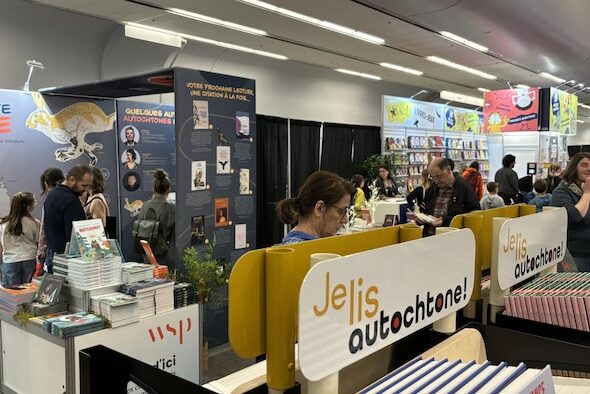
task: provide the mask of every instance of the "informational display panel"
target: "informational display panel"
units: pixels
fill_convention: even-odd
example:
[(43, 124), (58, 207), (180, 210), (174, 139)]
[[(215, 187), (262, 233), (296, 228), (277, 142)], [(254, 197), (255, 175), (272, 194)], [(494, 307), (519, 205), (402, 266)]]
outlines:
[(550, 94), (549, 131), (557, 132), (570, 135), (576, 134), (577, 130), (577, 122), (578, 100), (577, 95), (568, 93), (555, 88), (550, 88)]
[(400, 126), (443, 130), (444, 105), (414, 100), (403, 97), (387, 96), (383, 96), (383, 127), (398, 127)]
[[(165, 169), (172, 181), (172, 191), (176, 191), (175, 177), (176, 159), (175, 136), (175, 114), (173, 105), (117, 100), (117, 107), (118, 119), (117, 126), (118, 152), (116, 163), (119, 169), (121, 216), (120, 215), (122, 248), (125, 259), (133, 261), (140, 261), (141, 255), (135, 252), (132, 234), (133, 223), (145, 201), (149, 200), (153, 194), (153, 174), (156, 169)], [(168, 262), (159, 261), (162, 265)]]
[(32, 215), (40, 219), (42, 203), (40, 177), (47, 168), (53, 167), (60, 168), (66, 174), (70, 168), (77, 164), (96, 166), (102, 171), (105, 179), (105, 195), (112, 216), (118, 216), (117, 181), (117, 154), (115, 132), (116, 119), (115, 104), (113, 100), (104, 100), (43, 95), (36, 92), (28, 92), (9, 90), (0, 90), (0, 217), (9, 214), (11, 196), (20, 191), (27, 191), (36, 194), (38, 204)]
[(300, 368), (305, 377), (314, 381), (321, 379), (387, 346), (465, 306), (469, 301), (472, 292), (475, 261), (475, 240), (471, 230), (464, 229), (431, 237), (393, 245), (326, 261), (314, 265), (305, 278), (299, 293), (299, 328), (298, 343)]
[(540, 109), (540, 103), (539, 88), (529, 88), (527, 89), (509, 89), (492, 91), (484, 93), (484, 131), (488, 133), (494, 133), (520, 131), (536, 131), (539, 129)]

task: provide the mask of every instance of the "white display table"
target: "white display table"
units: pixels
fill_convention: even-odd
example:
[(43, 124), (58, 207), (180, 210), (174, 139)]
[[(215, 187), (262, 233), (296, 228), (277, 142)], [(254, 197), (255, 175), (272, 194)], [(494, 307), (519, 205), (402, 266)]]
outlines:
[(401, 198), (399, 199), (392, 199), (380, 201), (376, 204), (374, 217), (372, 222), (378, 225), (382, 225), (384, 221), (385, 215), (389, 214), (396, 215), (401, 224), (401, 216), (400, 214), (401, 206), (407, 204), (406, 198)]
[(179, 309), (147, 318), (135, 323), (112, 329), (107, 329), (67, 339), (61, 339), (44, 331), (40, 326), (30, 323), (21, 327), (8, 313), (0, 312), (2, 357), (0, 361), (1, 392), (6, 393), (47, 393), (79, 393), (79, 363), (78, 352), (83, 349), (101, 344), (195, 383), (199, 383), (201, 379), (201, 366), (202, 320), (198, 303)]

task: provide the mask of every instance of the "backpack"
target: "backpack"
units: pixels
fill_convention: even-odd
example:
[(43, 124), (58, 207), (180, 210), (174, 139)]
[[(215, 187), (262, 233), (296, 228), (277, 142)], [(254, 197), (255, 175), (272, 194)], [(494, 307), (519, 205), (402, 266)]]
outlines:
[(140, 243), (140, 241), (144, 240), (148, 242), (155, 256), (162, 256), (168, 251), (168, 242), (163, 237), (161, 227), (160, 216), (165, 206), (164, 204), (157, 215), (156, 211), (150, 207), (147, 212), (144, 219), (136, 219), (133, 223), (132, 234), (134, 246), (134, 251), (137, 253), (143, 253), (143, 248)]

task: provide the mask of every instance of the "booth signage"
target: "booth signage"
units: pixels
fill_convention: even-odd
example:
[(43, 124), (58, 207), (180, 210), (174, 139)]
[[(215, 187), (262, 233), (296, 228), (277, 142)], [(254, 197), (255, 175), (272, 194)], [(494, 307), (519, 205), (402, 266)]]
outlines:
[(504, 290), (562, 261), (566, 250), (567, 240), (567, 214), (565, 208), (556, 208), (550, 210), (505, 221), (499, 233), (497, 254), (498, 258), (498, 280), (500, 288)]
[(455, 131), (477, 133), (481, 133), (482, 131), (483, 116), (481, 112), (470, 110), (447, 106), (445, 109), (445, 118), (444, 129), (447, 131)]
[(315, 265), (308, 273), (301, 287), (299, 298), (299, 363), (304, 376), (313, 381), (319, 380), (385, 347), (465, 306), (469, 301), (473, 286), (475, 250), (475, 240), (471, 230), (465, 229), (385, 247), (326, 261)]
[(551, 87), (550, 91), (551, 95), (550, 110), (549, 118), (550, 118), (549, 130), (565, 134), (576, 134), (577, 128), (577, 124), (578, 98), (575, 94), (571, 94)]
[(384, 127), (408, 127), (425, 128), (443, 130), (444, 105), (419, 101), (401, 97), (387, 96), (383, 96), (383, 109), (384, 107), (383, 121)]
[(539, 88), (529, 88), (527, 89), (509, 89), (492, 91), (484, 93), (484, 132), (495, 133), (517, 131), (536, 131), (539, 127)]

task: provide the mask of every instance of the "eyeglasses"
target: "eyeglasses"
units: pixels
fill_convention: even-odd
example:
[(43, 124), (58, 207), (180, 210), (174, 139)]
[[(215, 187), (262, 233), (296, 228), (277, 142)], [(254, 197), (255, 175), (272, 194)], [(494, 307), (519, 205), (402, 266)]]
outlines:
[(340, 219), (343, 219), (348, 216), (348, 214), (350, 211), (350, 207), (342, 208), (335, 206), (333, 206), (338, 212), (340, 215)]

